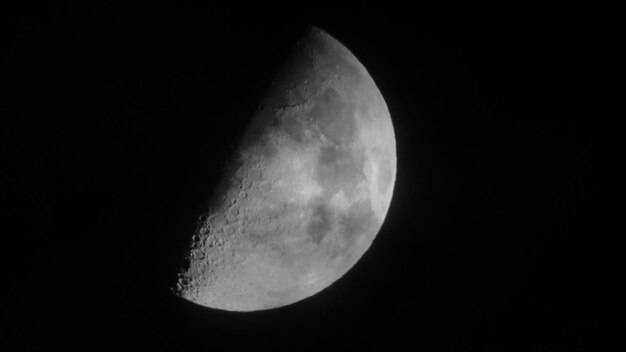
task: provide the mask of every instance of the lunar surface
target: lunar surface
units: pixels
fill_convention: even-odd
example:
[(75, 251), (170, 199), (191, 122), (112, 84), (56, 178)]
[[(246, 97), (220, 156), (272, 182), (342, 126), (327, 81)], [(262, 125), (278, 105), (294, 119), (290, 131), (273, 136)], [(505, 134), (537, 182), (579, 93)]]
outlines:
[(391, 119), (385, 101), (370, 75), (352, 53), (328, 34), (316, 28), (312, 28), (297, 45), (293, 55), (273, 81), (243, 138), (230, 168), (217, 188), (208, 211), (193, 237), (185, 268), (181, 270), (177, 287), (173, 289), (179, 296), (203, 306), (230, 311), (249, 311), (269, 309), (291, 304), (313, 295), (327, 287), (345, 274), (369, 248), (383, 223), (391, 200), (396, 174), (395, 138)]

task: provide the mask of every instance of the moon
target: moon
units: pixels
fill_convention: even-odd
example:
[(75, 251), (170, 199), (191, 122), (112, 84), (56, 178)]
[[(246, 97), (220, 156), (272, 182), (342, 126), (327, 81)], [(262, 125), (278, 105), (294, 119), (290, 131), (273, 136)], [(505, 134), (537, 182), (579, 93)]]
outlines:
[(346, 47), (322, 30), (312, 27), (297, 45), (292, 56), (281, 69), (261, 100), (262, 104), (253, 116), (221, 184), (217, 186), (208, 211), (201, 219), (186, 256), (186, 267), (180, 270), (178, 283), (173, 291), (182, 298), (203, 306), (227, 311), (252, 311), (276, 308), (292, 304), (318, 293), (346, 274), (369, 248), (384, 222), (391, 201), (396, 175), (396, 158), (394, 129), (385, 100), (367, 70)]

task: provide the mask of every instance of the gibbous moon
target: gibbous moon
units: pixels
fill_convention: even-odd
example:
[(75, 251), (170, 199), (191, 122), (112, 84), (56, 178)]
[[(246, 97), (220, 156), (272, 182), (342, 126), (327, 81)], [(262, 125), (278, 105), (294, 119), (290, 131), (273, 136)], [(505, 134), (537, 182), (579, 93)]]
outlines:
[(228, 172), (216, 190), (210, 207), (193, 238), (187, 260), (187, 266), (180, 272), (178, 284), (174, 291), (181, 297), (203, 306), (229, 311), (251, 311), (275, 308), (291, 304), (313, 295), (330, 285), (349, 271), (371, 245), (385, 218), (392, 196), (396, 174), (395, 136), (387, 105), (369, 73), (350, 51), (331, 36), (317, 28), (312, 28), (298, 44), (293, 55), (271, 85), (241, 142)]

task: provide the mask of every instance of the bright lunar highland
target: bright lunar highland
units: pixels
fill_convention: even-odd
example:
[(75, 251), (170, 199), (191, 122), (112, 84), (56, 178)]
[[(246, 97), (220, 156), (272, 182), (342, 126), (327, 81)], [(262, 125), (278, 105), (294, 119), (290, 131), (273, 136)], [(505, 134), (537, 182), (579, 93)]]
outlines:
[(293, 54), (273, 81), (254, 116), (221, 183), (217, 186), (209, 208), (192, 239), (185, 268), (181, 269), (179, 281), (174, 291), (180, 296), (199, 305), (230, 311), (249, 311), (269, 309), (292, 304), (319, 292), (343, 276), (364, 254), (381, 228), (391, 201), (396, 175), (396, 156), (394, 131), (387, 105), (369, 73), (349, 50), (328, 34), (316, 28), (312, 28), (297, 45)]

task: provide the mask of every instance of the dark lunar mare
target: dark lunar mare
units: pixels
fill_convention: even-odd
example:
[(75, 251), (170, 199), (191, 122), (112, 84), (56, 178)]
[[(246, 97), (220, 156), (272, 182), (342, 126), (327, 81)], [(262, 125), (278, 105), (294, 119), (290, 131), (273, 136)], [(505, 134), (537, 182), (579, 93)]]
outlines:
[(307, 233), (312, 240), (315, 244), (319, 244), (329, 231), (330, 232), (333, 228), (333, 220), (334, 215), (329, 207), (326, 204), (322, 203), (314, 207), (313, 213), (308, 223), (307, 228)]

